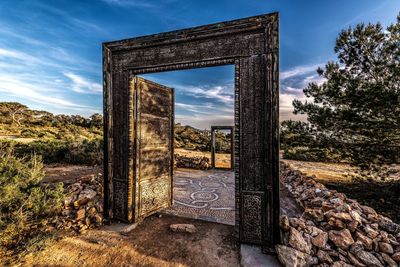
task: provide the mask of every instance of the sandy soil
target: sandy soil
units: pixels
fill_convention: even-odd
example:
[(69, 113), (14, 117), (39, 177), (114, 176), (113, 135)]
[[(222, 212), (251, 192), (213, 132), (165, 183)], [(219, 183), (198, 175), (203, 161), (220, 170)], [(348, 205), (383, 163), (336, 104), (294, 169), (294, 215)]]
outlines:
[(315, 162), (311, 162), (291, 160), (281, 160), (288, 164), (292, 167), (308, 175), (315, 175), (317, 179), (321, 182), (333, 182), (331, 181), (340, 182), (351, 182), (349, 175), (354, 174), (356, 169), (348, 164), (331, 163)]
[(67, 184), (71, 184), (76, 182), (80, 180), (90, 179), (92, 175), (98, 174), (102, 175), (103, 169), (102, 171), (102, 166), (93, 166), (77, 165), (55, 164), (49, 164), (45, 166), (46, 177), (42, 180), (46, 183), (53, 182), (63, 182)]
[[(96, 230), (91, 230), (84, 234), (79, 236), (65, 237), (37, 254), (27, 256), (21, 266), (140, 266), (239, 266), (239, 248), (233, 237), (233, 226), (219, 224), (165, 215), (161, 217), (155, 216), (149, 217), (135, 229), (126, 234), (120, 234), (111, 227), (106, 227)], [(197, 232), (193, 234), (183, 233), (174, 233), (169, 230), (169, 225), (176, 223), (191, 223), (197, 228)]]

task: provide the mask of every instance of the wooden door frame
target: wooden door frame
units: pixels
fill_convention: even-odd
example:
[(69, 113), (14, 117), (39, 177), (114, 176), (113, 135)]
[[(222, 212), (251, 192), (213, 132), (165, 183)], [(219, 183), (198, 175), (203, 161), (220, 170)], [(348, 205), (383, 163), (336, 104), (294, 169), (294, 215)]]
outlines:
[(235, 185), (235, 229), (240, 242), (256, 244), (272, 249), (280, 240), (279, 219), (279, 73), (279, 40), (278, 12), (253, 17), (135, 38), (103, 43), (104, 126), (104, 214), (107, 219), (114, 219), (134, 223), (133, 210), (135, 206), (134, 200), (133, 163), (134, 148), (133, 143), (133, 96), (129, 86), (130, 75), (197, 68), (233, 64), (235, 68)]
[[(212, 127), (211, 125), (211, 167), (215, 169), (227, 169), (231, 170), (234, 169), (234, 126), (217, 126), (213, 125)], [(231, 163), (229, 168), (220, 167), (216, 167), (215, 164), (215, 149), (214, 145), (215, 141), (215, 131), (217, 130), (230, 130), (231, 136), (231, 140), (230, 144), (231, 146), (230, 157)]]

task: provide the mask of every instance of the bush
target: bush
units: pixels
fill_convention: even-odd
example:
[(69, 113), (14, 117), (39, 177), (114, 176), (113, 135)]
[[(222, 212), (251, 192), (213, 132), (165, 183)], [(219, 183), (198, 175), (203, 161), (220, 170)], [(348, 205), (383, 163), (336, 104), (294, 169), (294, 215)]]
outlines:
[(63, 192), (63, 183), (49, 185), (40, 183), (44, 177), (43, 165), (39, 156), (34, 155), (20, 158), (15, 156), (11, 148), (2, 146), (0, 149), (0, 242), (2, 246), (11, 249), (21, 247), (31, 238), (40, 233), (37, 227), (30, 227), (33, 225), (37, 225), (44, 219), (52, 216), (60, 212), (62, 208)]
[(38, 137), (39, 132), (33, 129), (27, 128), (26, 128), (22, 130), (20, 136), (21, 134), (21, 137), (29, 138), (33, 138)]
[(32, 155), (39, 155), (45, 164), (56, 163), (83, 164), (92, 165), (98, 165), (103, 163), (103, 139), (98, 139), (78, 141), (56, 140), (33, 141), (28, 143), (22, 143), (9, 140), (0, 140), (0, 146), (7, 147), (14, 147), (14, 154), (19, 157), (24, 157)]
[(289, 147), (291, 148), (286, 148), (284, 151), (283, 158), (286, 159), (305, 161), (324, 162), (340, 162), (344, 160), (342, 156), (342, 155), (327, 148), (322, 148), (316, 147), (318, 148), (300, 147)]

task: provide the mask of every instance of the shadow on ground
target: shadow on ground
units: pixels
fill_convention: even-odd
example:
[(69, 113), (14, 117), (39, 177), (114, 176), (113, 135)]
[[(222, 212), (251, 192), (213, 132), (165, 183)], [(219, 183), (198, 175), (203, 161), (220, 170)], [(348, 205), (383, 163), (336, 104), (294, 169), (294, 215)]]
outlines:
[[(196, 220), (164, 215), (162, 217), (156, 216), (149, 217), (135, 229), (128, 233), (122, 234), (116, 231), (109, 230), (105, 227), (95, 230), (91, 230), (82, 235), (73, 237), (65, 237), (37, 254), (26, 258), (25, 266), (239, 266), (239, 248), (233, 236), (234, 227), (226, 225)], [(197, 228), (197, 232), (193, 234), (183, 233), (176, 233), (169, 230), (170, 223), (191, 223)]]

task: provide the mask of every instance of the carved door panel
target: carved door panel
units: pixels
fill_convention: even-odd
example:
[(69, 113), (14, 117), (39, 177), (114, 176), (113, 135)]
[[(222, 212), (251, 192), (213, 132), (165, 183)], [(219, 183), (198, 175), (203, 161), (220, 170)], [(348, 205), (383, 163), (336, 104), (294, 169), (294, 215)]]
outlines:
[(135, 221), (140, 220), (160, 210), (171, 206), (173, 199), (172, 193), (173, 165), (173, 157), (174, 97), (174, 93), (173, 89), (161, 85), (144, 79), (140, 77), (134, 77), (132, 81), (134, 100), (134, 148), (135, 152), (134, 167), (134, 195), (135, 203), (134, 207)]

